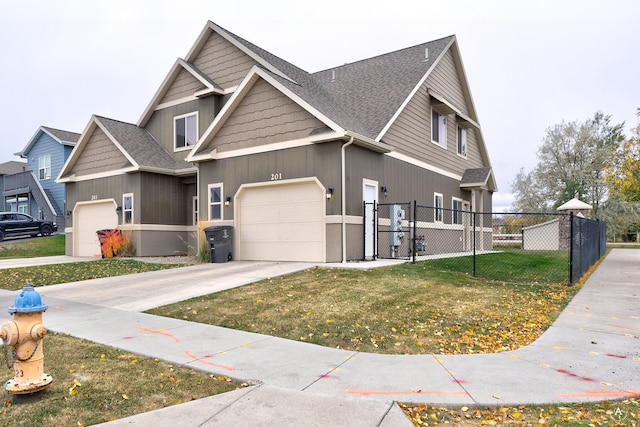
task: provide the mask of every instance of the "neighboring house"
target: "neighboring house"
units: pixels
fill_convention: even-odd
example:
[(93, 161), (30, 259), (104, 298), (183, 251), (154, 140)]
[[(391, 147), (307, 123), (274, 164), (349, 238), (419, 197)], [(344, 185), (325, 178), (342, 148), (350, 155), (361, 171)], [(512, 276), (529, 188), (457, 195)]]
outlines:
[[(330, 262), (372, 258), (374, 245), (364, 244), (377, 238), (372, 224), (363, 222), (363, 202), (377, 202), (384, 187), (385, 202), (417, 200), (421, 204), (450, 209), (490, 210), (496, 185), (455, 37), (451, 36), (357, 62), (310, 74), (209, 21), (184, 59), (177, 59), (136, 125), (93, 116), (57, 179), (66, 185), (68, 210), (72, 211), (72, 222), (67, 222), (67, 255), (91, 255), (99, 252), (95, 230), (117, 227), (128, 231), (139, 255), (165, 255), (197, 251), (197, 223), (234, 226), (234, 259)], [(430, 227), (461, 233), (463, 225), (434, 220)], [(489, 224), (483, 231), (492, 234)]]
[(24, 148), (17, 155), (27, 160), (27, 167), (24, 171), (5, 177), (3, 195), (6, 204), (10, 205), (11, 210), (27, 213), (39, 219), (46, 219), (55, 222), (62, 231), (65, 225), (65, 184), (56, 183), (55, 179), (69, 156), (80, 135), (80, 134), (42, 126), (36, 132)]
[[(0, 164), (0, 190), (4, 192), (4, 180), (5, 176), (7, 176), (23, 172), (27, 170), (27, 163), (15, 161), (11, 161)], [(6, 201), (5, 196), (2, 199), (2, 206), (0, 206), (2, 211), (16, 211), (18, 207)]]

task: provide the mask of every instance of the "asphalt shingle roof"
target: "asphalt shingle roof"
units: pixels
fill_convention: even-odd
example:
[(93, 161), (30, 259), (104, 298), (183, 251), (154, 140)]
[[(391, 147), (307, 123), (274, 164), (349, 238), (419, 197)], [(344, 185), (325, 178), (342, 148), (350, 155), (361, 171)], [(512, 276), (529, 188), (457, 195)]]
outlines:
[[(455, 36), (451, 36), (348, 64), (313, 73), (309, 73), (301, 69), (230, 32), (224, 29), (233, 37), (252, 51), (294, 80), (297, 84), (276, 76), (280, 82), (346, 130), (354, 131), (370, 138), (375, 139), (426, 73), (437, 58), (450, 43)], [(425, 51), (428, 47), (430, 60), (425, 61)]]
[(61, 141), (73, 145), (78, 142), (79, 138), (80, 138), (81, 134), (73, 132), (57, 129), (49, 127), (42, 126), (42, 128), (54, 136)]
[(492, 170), (489, 166), (484, 168), (466, 169), (461, 180), (461, 185), (470, 184), (486, 183), (490, 176)]
[(160, 144), (155, 139), (147, 130), (132, 124), (98, 116), (96, 118), (141, 168), (155, 168), (176, 171), (190, 168), (191, 165), (181, 160), (177, 160)]

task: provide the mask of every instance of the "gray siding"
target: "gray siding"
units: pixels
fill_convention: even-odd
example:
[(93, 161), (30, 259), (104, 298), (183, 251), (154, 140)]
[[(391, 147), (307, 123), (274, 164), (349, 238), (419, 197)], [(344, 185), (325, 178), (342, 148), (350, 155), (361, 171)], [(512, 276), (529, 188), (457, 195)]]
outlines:
[(180, 66), (180, 71), (164, 95), (159, 104), (178, 100), (185, 97), (193, 96), (195, 91), (203, 88), (203, 84), (190, 73)]
[(456, 197), (464, 200), (471, 201), (471, 193), (465, 190), (461, 190), (459, 181), (387, 156), (368, 151), (360, 147), (350, 146), (347, 150), (347, 215), (362, 215), (363, 204), (362, 183), (363, 178), (377, 181), (380, 187), (387, 186), (388, 193), (386, 198), (378, 193), (378, 202), (383, 203), (408, 202), (415, 200), (421, 205), (433, 206), (433, 192), (444, 194), (445, 208), (450, 208), (451, 198)]
[(195, 194), (195, 183), (186, 185), (182, 183), (184, 179), (165, 175), (146, 173), (142, 173), (140, 187), (143, 190), (138, 194), (134, 194), (134, 201), (140, 213), (139, 218), (139, 223), (148, 224), (191, 225), (192, 221), (192, 199)]
[[(327, 203), (327, 215), (333, 215), (340, 214), (340, 179), (340, 143), (334, 142), (276, 151), (201, 163), (200, 168), (200, 194), (202, 198), (200, 202), (201, 219), (206, 221), (207, 209), (207, 186), (212, 183), (223, 183), (224, 197), (228, 196), (233, 198), (241, 184), (249, 183), (266, 182), (271, 181), (271, 174), (281, 174), (281, 180), (311, 177), (317, 177), (325, 187), (334, 189), (334, 199), (331, 203)], [(233, 206), (224, 208), (223, 216), (225, 220), (233, 219)]]
[[(131, 192), (134, 193), (139, 192), (139, 188), (136, 184), (135, 174), (133, 175), (120, 175), (112, 177), (76, 182), (71, 182), (66, 184), (67, 207), (67, 211), (72, 211), (76, 203), (94, 199), (99, 200), (109, 199), (113, 198), (120, 207), (122, 200), (122, 194)], [(70, 226), (73, 222), (68, 215), (65, 222)]]
[(233, 112), (211, 142), (209, 146), (217, 146), (219, 152), (252, 147), (278, 142), (295, 140), (308, 137), (313, 129), (323, 126), (323, 123), (279, 91), (263, 80), (259, 80), (244, 97), (241, 103)]
[(226, 89), (239, 85), (250, 69), (256, 62), (222, 37), (216, 33), (212, 32), (195, 59), (193, 63), (198, 69), (202, 71), (219, 85)]
[(431, 142), (431, 101), (426, 88), (432, 88), (442, 94), (457, 108), (467, 115), (469, 111), (451, 52), (448, 52), (430, 75), (383, 137), (383, 141), (393, 146), (397, 151), (456, 174), (462, 175), (465, 169), (482, 167), (486, 166), (480, 156), (475, 128), (467, 128), (467, 148), (468, 154), (466, 159), (457, 155), (457, 129), (454, 115), (449, 115), (447, 122), (447, 149)]
[[(67, 184), (67, 196), (69, 211), (78, 202), (92, 200), (92, 197), (99, 200), (114, 198), (118, 206), (122, 206), (122, 195), (128, 193), (134, 193), (134, 224), (191, 225), (192, 199), (195, 194), (195, 184), (183, 184), (185, 178), (178, 178), (165, 175), (149, 173), (133, 173), (128, 174)], [(118, 221), (122, 223), (121, 216)]]
[(198, 111), (198, 123), (199, 137), (203, 134), (214, 119), (216, 115), (222, 107), (222, 98), (216, 95), (192, 101), (155, 111), (147, 123), (145, 127), (154, 138), (170, 153), (178, 160), (183, 160), (189, 152), (188, 150), (174, 152), (174, 117)]
[(96, 127), (91, 137), (73, 166), (72, 172), (79, 176), (121, 169), (132, 165), (128, 160), (100, 128)]

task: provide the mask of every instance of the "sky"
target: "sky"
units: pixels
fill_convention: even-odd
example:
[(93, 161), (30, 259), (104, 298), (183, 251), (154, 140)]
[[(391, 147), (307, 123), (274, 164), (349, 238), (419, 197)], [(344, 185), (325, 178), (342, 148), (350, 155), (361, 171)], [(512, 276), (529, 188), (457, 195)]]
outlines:
[(21, 159), (13, 154), (23, 149), (41, 125), (82, 133), (93, 113), (135, 124), (178, 57), (184, 58), (209, 19), (213, 22), (309, 72), (317, 71), (456, 34), (472, 96), (499, 189), (493, 199), (494, 211), (505, 211), (512, 204), (511, 184), (522, 167), (529, 172), (537, 163), (536, 154), (548, 128), (563, 122), (584, 121), (598, 111), (612, 116), (612, 123), (625, 122), (627, 131), (638, 124), (637, 110), (640, 106), (640, 35), (637, 28), (640, 6), (638, 0), (521, 0), (393, 0), (325, 0), (314, 2), (295, 0), (55, 0), (0, 1), (0, 163)]

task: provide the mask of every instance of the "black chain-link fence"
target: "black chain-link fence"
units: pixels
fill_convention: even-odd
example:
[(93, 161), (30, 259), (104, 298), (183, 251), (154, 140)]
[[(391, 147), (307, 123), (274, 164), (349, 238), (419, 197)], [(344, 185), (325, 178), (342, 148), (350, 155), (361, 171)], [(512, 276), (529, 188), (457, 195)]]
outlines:
[[(536, 213), (500, 214), (471, 212), (465, 202), (454, 203), (455, 210), (436, 206), (422, 206), (415, 203), (365, 204), (365, 211), (375, 218), (364, 219), (375, 222), (376, 235), (375, 258), (387, 259), (394, 258), (414, 261), (439, 260), (431, 263), (435, 269), (439, 265), (488, 279), (510, 281), (525, 281), (545, 283), (575, 283), (606, 252), (606, 223), (563, 213)], [(520, 277), (522, 269), (518, 267), (526, 257), (528, 277)]]

